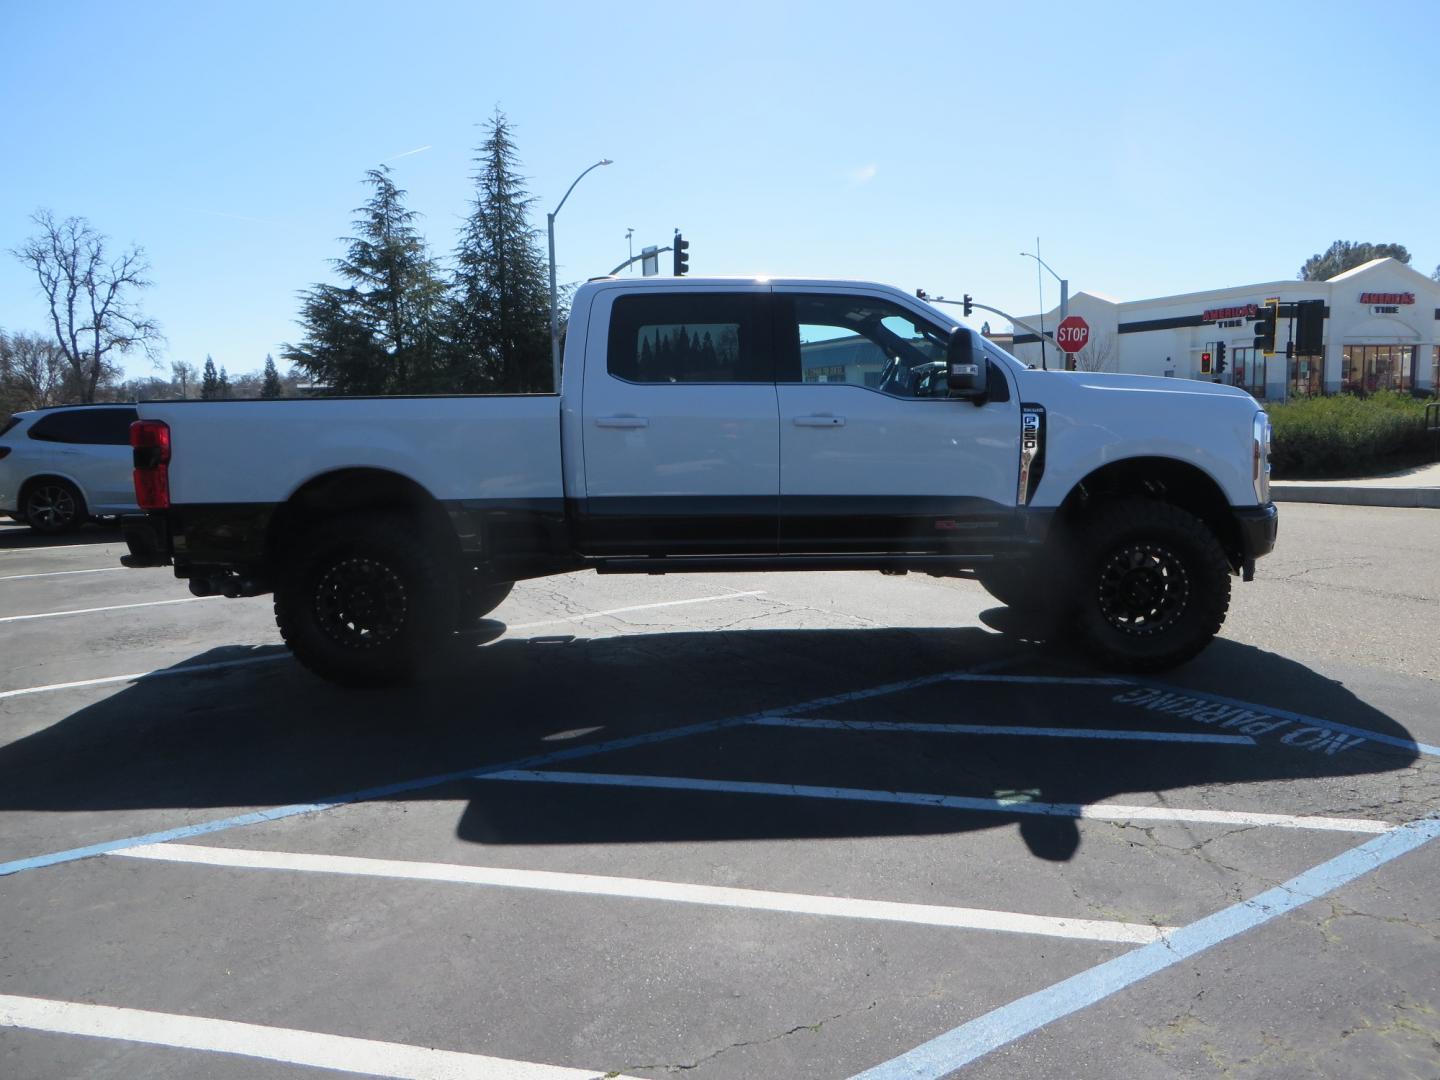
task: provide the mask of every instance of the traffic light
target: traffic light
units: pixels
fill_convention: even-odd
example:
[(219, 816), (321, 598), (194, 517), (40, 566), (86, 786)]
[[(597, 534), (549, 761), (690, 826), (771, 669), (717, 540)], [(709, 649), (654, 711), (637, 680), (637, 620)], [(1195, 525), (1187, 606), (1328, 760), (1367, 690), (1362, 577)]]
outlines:
[(1303, 355), (1312, 356), (1321, 355), (1324, 351), (1323, 338), (1326, 313), (1326, 304), (1324, 300), (1307, 300), (1298, 302), (1295, 306), (1297, 311), (1295, 340), (1298, 352)]
[(674, 256), (674, 276), (678, 277), (683, 276), (687, 273), (689, 265), (689, 258), (688, 254), (689, 242), (683, 239), (682, 235), (677, 231), (674, 236), (673, 248)]
[(1203, 374), (1210, 374), (1212, 370), (1212, 353), (1207, 350), (1201, 352), (1200, 361), (1200, 372)]
[(1226, 371), (1227, 365), (1226, 361), (1227, 345), (1222, 342), (1216, 344), (1215, 371), (1217, 375), (1222, 374)]
[(1253, 347), (1267, 354), (1273, 354), (1275, 349), (1278, 303), (1273, 303), (1260, 306), (1252, 328), (1254, 335)]
[(964, 294), (963, 299), (963, 314), (968, 318), (972, 313), (972, 298), (970, 294)]

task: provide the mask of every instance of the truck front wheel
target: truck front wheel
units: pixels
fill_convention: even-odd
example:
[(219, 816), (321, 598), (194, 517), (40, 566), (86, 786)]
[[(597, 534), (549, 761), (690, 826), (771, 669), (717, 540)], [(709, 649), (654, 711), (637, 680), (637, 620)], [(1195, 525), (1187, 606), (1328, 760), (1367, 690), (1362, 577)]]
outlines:
[(447, 575), (445, 558), (427, 557), (425, 545), (417, 544), (414, 523), (398, 515), (350, 515), (325, 523), (306, 535), (291, 553), (275, 594), (275, 616), (282, 636), (300, 663), (324, 678), (347, 686), (387, 686), (413, 681), (455, 626), (455, 590)]
[(1083, 647), (1102, 665), (1111, 669), (1139, 672), (1160, 670), (1178, 665), (1198, 654), (1218, 633), (1227, 613), (1230, 594), (1230, 568), (1224, 552), (1211, 530), (1196, 517), (1177, 507), (1160, 502), (1125, 500), (1102, 505), (1075, 533), (1082, 541), (1076, 568), (1075, 618)]

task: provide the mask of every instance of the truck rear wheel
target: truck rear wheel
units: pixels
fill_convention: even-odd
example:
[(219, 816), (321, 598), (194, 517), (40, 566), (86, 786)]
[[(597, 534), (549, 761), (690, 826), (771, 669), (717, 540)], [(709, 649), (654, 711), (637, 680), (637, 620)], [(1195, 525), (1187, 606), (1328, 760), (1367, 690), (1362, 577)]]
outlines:
[(1156, 501), (1124, 500), (1103, 505), (1075, 533), (1083, 542), (1076, 567), (1075, 621), (1084, 648), (1105, 668), (1143, 673), (1173, 667), (1197, 655), (1219, 632), (1227, 612), (1230, 594), (1230, 567), (1218, 540), (1203, 522), (1178, 507)]
[(288, 557), (287, 571), (275, 591), (275, 617), (283, 638), (302, 664), (325, 679), (347, 686), (385, 686), (413, 682), (455, 627), (455, 591), (448, 559), (427, 555), (425, 544), (417, 543), (414, 522), (398, 515), (350, 515), (325, 523), (306, 535)]

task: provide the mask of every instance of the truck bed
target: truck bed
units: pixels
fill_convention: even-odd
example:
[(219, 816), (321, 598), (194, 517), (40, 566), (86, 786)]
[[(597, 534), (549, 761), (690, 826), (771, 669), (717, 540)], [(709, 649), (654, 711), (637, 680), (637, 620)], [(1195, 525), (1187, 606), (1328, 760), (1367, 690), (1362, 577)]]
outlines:
[(309, 481), (338, 469), (378, 468), (412, 479), (439, 501), (563, 499), (558, 395), (496, 395), (492, 396), (143, 402), (138, 406), (140, 418), (164, 420), (170, 427), (174, 456), (169, 490), (174, 504), (279, 504)]

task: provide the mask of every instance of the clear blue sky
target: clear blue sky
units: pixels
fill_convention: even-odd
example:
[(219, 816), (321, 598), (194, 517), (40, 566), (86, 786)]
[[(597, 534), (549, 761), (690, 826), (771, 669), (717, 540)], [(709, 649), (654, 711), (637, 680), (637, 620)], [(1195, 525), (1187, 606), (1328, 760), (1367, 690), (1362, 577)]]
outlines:
[[(1073, 285), (1125, 299), (1293, 277), (1303, 260), (1337, 239), (1406, 243), (1424, 274), (1440, 263), (1440, 5), (1431, 0), (1386, 3), (1172, 4), (643, 3), (497, 4), (462, 2), (29, 3), (0, 0), (0, 125), (7, 164), (0, 179), (0, 251), (24, 242), (35, 208), (85, 217), (118, 244), (141, 243), (154, 267), (144, 305), (168, 336), (164, 357), (251, 371), (296, 334), (297, 291), (328, 277), (371, 167), (389, 161), (437, 255), (448, 255), (472, 193), (470, 157), (497, 105), (513, 122), (543, 241), (544, 216), (580, 170), (604, 156), (616, 162), (583, 180), (557, 220), (561, 281), (604, 273), (627, 256), (626, 238), (663, 245), (677, 226), (691, 239), (691, 273), (861, 277), (979, 300), (1019, 314), (1038, 308), (1035, 262), (1017, 256), (1041, 238), (1043, 257)], [(0, 329), (45, 331), (45, 307), (24, 267), (0, 254)], [(129, 359), (131, 375), (150, 370), (144, 358)], [(1058, 296), (1047, 275), (1046, 306)]]

